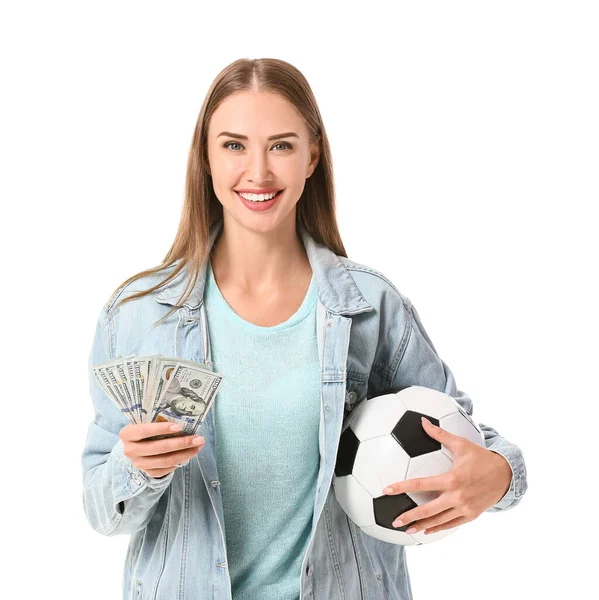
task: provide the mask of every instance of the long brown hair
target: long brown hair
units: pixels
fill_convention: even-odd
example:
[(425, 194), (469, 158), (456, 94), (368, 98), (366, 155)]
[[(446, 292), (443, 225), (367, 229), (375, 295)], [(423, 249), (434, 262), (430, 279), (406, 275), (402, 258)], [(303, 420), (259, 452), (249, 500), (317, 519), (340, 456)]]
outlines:
[(296, 229), (299, 221), (316, 241), (323, 243), (337, 255), (347, 257), (336, 223), (334, 183), (331, 152), (319, 109), (308, 82), (298, 69), (283, 60), (268, 58), (255, 59), (238, 59), (223, 69), (214, 80), (207, 94), (198, 117), (190, 148), (186, 176), (184, 201), (179, 226), (174, 242), (160, 265), (137, 273), (118, 286), (112, 297), (131, 282), (157, 273), (179, 262), (169, 275), (155, 286), (122, 298), (117, 305), (142, 297), (157, 290), (170, 282), (186, 267), (190, 273), (185, 289), (178, 301), (158, 323), (166, 319), (184, 303), (195, 286), (200, 268), (211, 252), (208, 246), (209, 230), (223, 215), (223, 208), (214, 192), (208, 166), (207, 132), (211, 117), (220, 104), (232, 94), (248, 90), (277, 93), (294, 105), (304, 120), (313, 141), (319, 138), (320, 159), (312, 175), (308, 178), (296, 208)]

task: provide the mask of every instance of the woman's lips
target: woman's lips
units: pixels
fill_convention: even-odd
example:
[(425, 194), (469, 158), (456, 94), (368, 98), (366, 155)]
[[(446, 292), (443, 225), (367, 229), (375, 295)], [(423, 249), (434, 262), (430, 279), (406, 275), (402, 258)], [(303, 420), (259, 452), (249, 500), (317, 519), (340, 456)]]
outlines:
[(273, 206), (277, 202), (279, 198), (282, 194), (284, 190), (281, 190), (270, 200), (259, 202), (254, 202), (244, 199), (239, 192), (235, 191), (238, 196), (244, 205), (251, 210), (257, 211), (259, 212), (267, 210)]

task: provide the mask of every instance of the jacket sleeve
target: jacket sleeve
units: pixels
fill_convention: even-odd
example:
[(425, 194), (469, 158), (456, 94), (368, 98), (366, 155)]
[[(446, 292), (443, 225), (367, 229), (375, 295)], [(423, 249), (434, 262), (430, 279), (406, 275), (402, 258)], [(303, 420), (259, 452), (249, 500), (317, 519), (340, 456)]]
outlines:
[[(418, 313), (407, 297), (400, 295), (405, 311), (405, 327), (393, 359), (391, 374), (391, 388), (399, 390), (412, 385), (419, 385), (432, 388), (443, 392), (454, 398), (471, 417), (473, 413), (473, 402), (465, 392), (458, 389), (453, 374), (445, 362), (441, 359), (423, 326)], [(495, 429), (479, 422), (479, 426), (484, 433), (486, 448), (504, 457), (512, 469), (512, 477), (509, 489), (497, 503), (485, 511), (491, 513), (513, 508), (520, 502), (528, 487), (526, 467), (522, 452), (518, 446), (502, 437)]]
[(114, 359), (114, 321), (105, 304), (97, 321), (95, 333), (88, 361), (88, 372), (91, 398), (96, 418), (89, 426), (85, 445), (82, 455), (83, 481), (83, 504), (87, 519), (93, 529), (105, 535), (129, 534), (144, 528), (149, 521), (161, 496), (170, 484), (174, 471), (162, 478), (156, 479), (137, 469), (123, 453), (123, 443), (119, 437), (119, 431), (130, 422), (114, 405), (95, 378), (91, 367)]

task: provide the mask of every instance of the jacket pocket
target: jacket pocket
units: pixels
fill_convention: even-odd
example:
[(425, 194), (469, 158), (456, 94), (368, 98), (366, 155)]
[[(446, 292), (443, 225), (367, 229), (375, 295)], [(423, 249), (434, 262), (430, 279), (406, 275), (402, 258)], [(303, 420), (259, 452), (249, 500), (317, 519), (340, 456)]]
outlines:
[(143, 596), (143, 585), (141, 581), (137, 581), (135, 587), (135, 600), (142, 600)]
[(381, 574), (378, 572), (376, 572), (376, 577), (379, 583), (382, 593), (383, 600), (389, 600), (388, 596), (387, 594), (383, 583)]
[(146, 597), (156, 598), (159, 586), (163, 577), (165, 569), (168, 569), (169, 555), (169, 534), (170, 510), (171, 486), (162, 496), (154, 513), (143, 533), (141, 545), (134, 564), (134, 569), (131, 576), (132, 585), (128, 596), (133, 600), (141, 600)]
[[(360, 600), (364, 600), (364, 588), (365, 584), (364, 579), (364, 572), (361, 565), (360, 551), (357, 546), (356, 533), (352, 527), (356, 527), (346, 514), (345, 516), (349, 530), (349, 534), (351, 541), (358, 574), (360, 590)], [(356, 600), (358, 598), (356, 595)]]

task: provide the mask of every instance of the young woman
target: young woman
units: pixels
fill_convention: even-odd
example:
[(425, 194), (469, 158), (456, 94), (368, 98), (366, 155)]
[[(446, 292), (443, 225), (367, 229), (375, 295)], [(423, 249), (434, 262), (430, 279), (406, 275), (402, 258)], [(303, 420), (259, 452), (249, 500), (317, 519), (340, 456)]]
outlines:
[[(233, 62), (217, 76), (200, 111), (190, 151), (183, 211), (178, 233), (162, 264), (134, 276), (122, 283), (101, 310), (90, 356), (90, 367), (120, 356), (161, 354), (202, 362), (225, 376), (218, 395), (196, 435), (147, 440), (170, 432), (170, 423), (129, 424), (90, 375), (91, 395), (95, 411), (83, 454), (84, 507), (91, 526), (104, 535), (131, 534), (124, 572), (123, 598), (193, 599), (330, 600), (369, 598), (407, 599), (412, 597), (404, 546), (385, 543), (363, 533), (338, 506), (331, 483), (343, 418), (363, 399), (416, 384), (449, 393), (471, 415), (474, 403), (457, 387), (450, 369), (439, 357), (412, 304), (381, 272), (348, 259), (336, 224), (331, 151), (316, 102), (305, 78), (287, 62), (272, 59), (244, 60)], [(419, 480), (420, 490), (439, 489), (440, 497), (403, 515), (419, 530), (440, 531), (472, 520), (485, 511), (492, 512), (514, 508), (526, 490), (526, 468), (520, 449), (483, 424), (487, 448), (426, 424), (425, 432), (454, 450), (457, 458), (451, 474)]]

